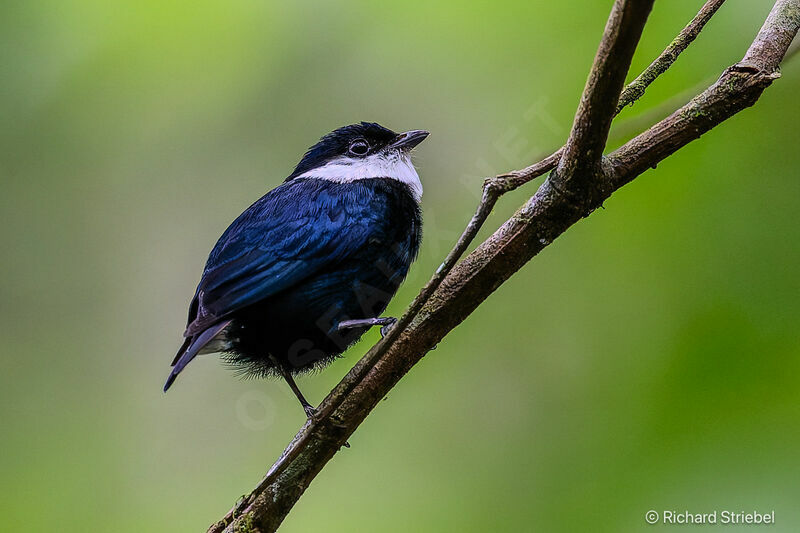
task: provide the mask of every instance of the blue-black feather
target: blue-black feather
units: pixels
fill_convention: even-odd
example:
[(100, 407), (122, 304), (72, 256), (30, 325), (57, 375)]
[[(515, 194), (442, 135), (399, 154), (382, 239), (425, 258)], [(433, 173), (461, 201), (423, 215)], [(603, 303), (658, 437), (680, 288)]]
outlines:
[(418, 204), (407, 186), (391, 178), (375, 178), (343, 183), (319, 179), (300, 178), (290, 180), (266, 194), (238, 217), (222, 235), (210, 255), (190, 309), (189, 323), (185, 333), (187, 341), (176, 357), (177, 363), (190, 346), (198, 352), (195, 341), (208, 331), (226, 320), (226, 335), (230, 342), (227, 358), (247, 371), (258, 374), (270, 373), (273, 368), (272, 358), (277, 358), (292, 371), (306, 370), (325, 363), (340, 353), (366, 330), (357, 328), (347, 335), (339, 334), (336, 327), (341, 320), (374, 317), (381, 313), (405, 276), (418, 251), (421, 237), (421, 218)]

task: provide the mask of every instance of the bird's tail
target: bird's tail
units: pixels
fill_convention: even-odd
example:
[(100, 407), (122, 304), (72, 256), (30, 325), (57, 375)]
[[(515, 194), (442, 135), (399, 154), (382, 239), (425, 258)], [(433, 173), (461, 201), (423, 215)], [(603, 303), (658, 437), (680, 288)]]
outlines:
[(214, 337), (230, 324), (231, 320), (227, 320), (218, 323), (211, 326), (198, 335), (186, 339), (176, 355), (172, 363), (173, 367), (167, 379), (163, 389), (165, 393), (175, 380), (177, 376)]

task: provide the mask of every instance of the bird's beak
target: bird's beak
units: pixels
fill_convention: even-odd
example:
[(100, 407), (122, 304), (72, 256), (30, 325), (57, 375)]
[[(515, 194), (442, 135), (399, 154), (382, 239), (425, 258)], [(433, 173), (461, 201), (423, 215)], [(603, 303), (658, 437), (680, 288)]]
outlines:
[(399, 134), (389, 146), (389, 148), (398, 149), (404, 151), (409, 151), (423, 141), (429, 134), (429, 132), (424, 130), (412, 130)]

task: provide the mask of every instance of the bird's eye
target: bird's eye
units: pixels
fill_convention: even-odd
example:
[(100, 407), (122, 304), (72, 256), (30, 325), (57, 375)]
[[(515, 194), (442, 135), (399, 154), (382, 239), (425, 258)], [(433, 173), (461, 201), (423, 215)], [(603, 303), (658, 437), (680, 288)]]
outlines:
[(360, 139), (355, 141), (350, 145), (349, 149), (350, 153), (355, 155), (362, 156), (366, 154), (369, 149), (369, 145), (364, 139)]

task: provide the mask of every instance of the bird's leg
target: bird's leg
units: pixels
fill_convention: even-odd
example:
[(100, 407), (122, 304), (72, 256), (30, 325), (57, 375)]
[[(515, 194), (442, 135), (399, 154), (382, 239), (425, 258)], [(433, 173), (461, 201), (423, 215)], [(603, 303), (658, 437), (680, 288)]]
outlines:
[(307, 417), (312, 418), (316, 412), (315, 408), (305, 399), (302, 393), (299, 389), (293, 378), (289, 372), (282, 370), (282, 375), (301, 404)]
[(381, 336), (384, 337), (388, 332), (392, 325), (396, 323), (397, 319), (393, 317), (376, 317), (378, 318), (357, 319), (341, 321), (338, 326), (338, 330), (340, 331), (348, 329), (363, 327), (368, 327), (380, 325), (381, 327)]
[[(316, 413), (316, 409), (306, 400), (289, 372), (285, 370), (282, 365), (277, 365), (282, 375), (302, 405), (308, 419), (311, 420)], [(347, 448), (351, 448), (349, 442), (346, 442), (342, 445)], [(276, 360), (271, 357), (274, 362)]]
[(293, 378), (290, 372), (288, 372), (284, 366), (274, 357), (270, 356), (271, 360), (291, 389), (301, 404), (307, 417), (312, 418), (315, 413), (315, 409), (305, 398)]

